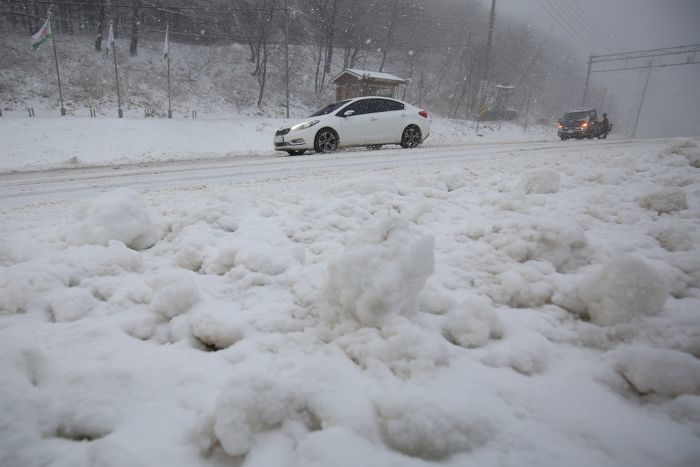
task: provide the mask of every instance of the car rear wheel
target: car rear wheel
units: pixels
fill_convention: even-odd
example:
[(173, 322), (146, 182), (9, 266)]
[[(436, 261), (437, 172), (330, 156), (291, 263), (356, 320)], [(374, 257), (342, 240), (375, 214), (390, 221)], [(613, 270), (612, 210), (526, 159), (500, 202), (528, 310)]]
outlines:
[(419, 128), (414, 125), (410, 125), (404, 129), (401, 140), (401, 146), (404, 148), (414, 148), (418, 146), (421, 142), (421, 133)]
[(314, 148), (317, 153), (325, 153), (334, 152), (338, 147), (338, 137), (335, 131), (329, 128), (322, 128), (316, 135), (314, 143)]

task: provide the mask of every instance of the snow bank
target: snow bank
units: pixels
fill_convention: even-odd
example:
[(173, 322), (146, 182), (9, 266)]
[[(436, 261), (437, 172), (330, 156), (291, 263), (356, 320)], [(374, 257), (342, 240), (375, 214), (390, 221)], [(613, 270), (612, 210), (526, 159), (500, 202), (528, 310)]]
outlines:
[(686, 394), (700, 395), (700, 360), (688, 354), (676, 351), (641, 347), (635, 347), (624, 351), (618, 361), (617, 370), (636, 391), (642, 394), (648, 394), (652, 393), (667, 397), (675, 397)]
[(121, 188), (100, 195), (93, 199), (82, 203), (78, 210), (76, 224), (69, 230), (68, 237), (71, 242), (78, 245), (87, 244), (107, 245), (110, 240), (119, 240), (129, 247), (136, 250), (141, 250), (151, 247), (158, 239), (158, 231), (152, 220), (144, 199), (140, 194), (130, 189)]
[(646, 261), (636, 256), (626, 255), (612, 259), (596, 272), (589, 275), (579, 286), (579, 294), (586, 306), (587, 312), (594, 323), (602, 325), (610, 325), (622, 322), (634, 317), (655, 315), (661, 312), (670, 292), (670, 288), (666, 277)]
[(371, 222), (366, 228), (347, 244), (343, 256), (329, 265), (329, 277), (326, 294), (327, 298), (332, 305), (338, 308), (342, 316), (351, 317), (366, 326), (380, 325), (386, 316), (415, 312), (418, 307), (418, 296), (425, 282), (434, 271), (434, 237), (428, 236), (416, 239), (410, 234), (407, 222), (398, 218), (383, 218)]

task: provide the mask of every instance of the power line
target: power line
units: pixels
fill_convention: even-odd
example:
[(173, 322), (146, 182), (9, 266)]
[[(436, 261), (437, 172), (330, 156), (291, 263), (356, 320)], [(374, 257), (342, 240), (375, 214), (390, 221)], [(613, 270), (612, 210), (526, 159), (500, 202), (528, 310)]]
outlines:
[(566, 10), (567, 18), (571, 18), (575, 24), (581, 27), (581, 31), (588, 37), (592, 38), (603, 49), (612, 52), (613, 50), (608, 46), (606, 42), (601, 39), (600, 33), (596, 31), (586, 24), (578, 13), (572, 9), (568, 3), (561, 1), (560, 6), (562, 9)]
[[(584, 22), (588, 25), (591, 30), (609, 39), (611, 36), (599, 26), (597, 22), (592, 20), (588, 15), (584, 9), (580, 6), (578, 2), (574, 0), (570, 4), (573, 8), (578, 11), (580, 16)], [(620, 47), (614, 47), (618, 49)]]
[[(578, 28), (572, 27), (567, 18), (567, 14), (558, 8), (557, 3), (550, 0), (537, 0), (540, 5), (559, 25), (563, 30), (574, 34), (592, 50), (601, 47), (592, 44), (587, 36), (579, 31)], [(542, 2), (542, 1), (548, 2), (546, 6)]]

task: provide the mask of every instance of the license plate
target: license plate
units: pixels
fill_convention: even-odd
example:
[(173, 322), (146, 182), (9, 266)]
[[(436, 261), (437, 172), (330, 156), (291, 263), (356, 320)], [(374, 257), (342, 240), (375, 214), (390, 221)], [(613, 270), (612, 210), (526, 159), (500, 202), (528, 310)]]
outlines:
[(279, 135), (276, 135), (274, 141), (276, 143), (283, 143), (284, 141), (284, 137)]

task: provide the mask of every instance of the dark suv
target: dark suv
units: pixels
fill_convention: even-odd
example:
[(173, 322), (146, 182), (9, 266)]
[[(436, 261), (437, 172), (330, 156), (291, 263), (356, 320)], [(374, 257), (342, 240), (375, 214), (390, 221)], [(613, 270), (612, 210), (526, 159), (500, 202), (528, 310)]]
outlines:
[(589, 109), (583, 110), (567, 112), (558, 122), (558, 135), (562, 140), (566, 140), (570, 138), (580, 139), (587, 138), (591, 139), (599, 135), (599, 125), (596, 109)]

